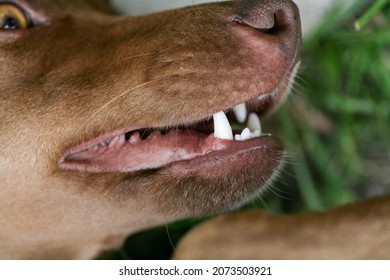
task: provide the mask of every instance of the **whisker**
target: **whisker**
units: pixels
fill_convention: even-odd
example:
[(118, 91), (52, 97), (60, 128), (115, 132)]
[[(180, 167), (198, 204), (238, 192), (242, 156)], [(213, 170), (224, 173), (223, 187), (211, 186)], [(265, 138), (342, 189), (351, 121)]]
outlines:
[(127, 57), (124, 58), (120, 61), (124, 61), (127, 60), (141, 57), (150, 56), (159, 55), (167, 51), (168, 50), (175, 48), (175, 46), (172, 46), (158, 51), (152, 52), (150, 52), (137, 54)]
[(176, 249), (174, 245), (173, 241), (171, 237), (171, 235), (169, 231), (168, 224), (166, 223), (165, 225), (167, 236), (169, 240), (169, 242), (174, 252), (176, 252)]
[(159, 52), (155, 52), (145, 53), (135, 55), (123, 58), (121, 61), (122, 62), (126, 60), (128, 60), (141, 57), (150, 56), (157, 55), (161, 53), (160, 50)]
[(153, 80), (140, 84), (121, 93), (102, 106), (98, 109), (81, 125), (80, 130), (84, 128), (91, 119), (92, 119), (99, 113), (108, 107), (113, 103), (122, 97), (131, 92), (138, 89), (153, 83), (158, 82), (165, 79), (166, 78), (160, 78), (162, 79), (157, 79)]
[(131, 260), (130, 256), (129, 256), (124, 248), (120, 248), (119, 251), (120, 256), (125, 260)]
[(258, 194), (257, 197), (257, 198), (268, 212), (272, 213), (272, 211), (265, 201), (262, 197), (262, 194)]
[(268, 189), (275, 195), (280, 198), (288, 200), (291, 200), (291, 197), (286, 196), (288, 195), (292, 195), (290, 193), (282, 190), (278, 188), (273, 185), (270, 185)]

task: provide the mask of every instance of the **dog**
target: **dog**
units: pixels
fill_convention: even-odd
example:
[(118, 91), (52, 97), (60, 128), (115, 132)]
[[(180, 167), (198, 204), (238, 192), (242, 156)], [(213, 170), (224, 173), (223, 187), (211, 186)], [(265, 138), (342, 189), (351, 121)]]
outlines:
[[(89, 259), (108, 249), (120, 246), (128, 234), (183, 218), (219, 213), (239, 207), (263, 191), (283, 164), (284, 154), (282, 142), (260, 131), (259, 116), (267, 115), (278, 107), (289, 94), (300, 58), (301, 36), (298, 8), (289, 0), (245, 0), (207, 4), (136, 17), (118, 16), (106, 0), (11, 0), (0, 3), (0, 99), (0, 183), (0, 259)], [(232, 130), (230, 124), (241, 122), (246, 126), (247, 120), (254, 129)]]

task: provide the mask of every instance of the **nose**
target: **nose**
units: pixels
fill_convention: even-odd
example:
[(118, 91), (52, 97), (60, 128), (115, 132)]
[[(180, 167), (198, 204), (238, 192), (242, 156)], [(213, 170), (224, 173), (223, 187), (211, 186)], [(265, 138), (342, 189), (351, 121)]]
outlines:
[(302, 40), (301, 35), (301, 26), (299, 14), (299, 11), (295, 3), (289, 0), (238, 0), (235, 5), (236, 9), (232, 21), (241, 25), (255, 29), (261, 33), (270, 35), (275, 37), (279, 43), (279, 46), (290, 59), (294, 59), (299, 53)]

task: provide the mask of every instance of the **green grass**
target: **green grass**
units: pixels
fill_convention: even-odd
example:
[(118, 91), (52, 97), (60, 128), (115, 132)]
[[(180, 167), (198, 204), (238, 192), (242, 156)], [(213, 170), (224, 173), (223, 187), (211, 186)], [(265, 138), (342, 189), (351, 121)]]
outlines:
[[(278, 123), (288, 143), (288, 148), (298, 154), (298, 163), (291, 167), (294, 173), (296, 187), (300, 190), (303, 206), (292, 207), (297, 211), (327, 208), (350, 201), (357, 196), (354, 187), (367, 178), (366, 159), (377, 153), (378, 148), (389, 152), (390, 90), (390, 31), (389, 2), (381, 7), (383, 11), (376, 11), (376, 17), (371, 18), (360, 32), (354, 30), (354, 22), (360, 13), (367, 20), (367, 11), (373, 11), (371, 1), (358, 1), (359, 5), (356, 5), (346, 13), (331, 12), (314, 35), (304, 40), (301, 78), (302, 82), (290, 104), (299, 103), (299, 108), (303, 106), (309, 114), (301, 112), (288, 105), (283, 108)], [(313, 124), (309, 121), (320, 117), (323, 121)], [(296, 116), (300, 114), (304, 116), (300, 119)]]
[[(267, 194), (251, 203), (248, 207), (259, 207), (275, 213), (287, 214), (311, 210), (322, 210), (357, 199), (363, 192), (358, 190), (369, 178), (367, 167), (367, 159), (386, 153), (390, 158), (390, 27), (390, 9), (389, 1), (357, 1), (355, 6), (346, 12), (337, 8), (328, 15), (321, 26), (309, 37), (304, 40), (301, 69), (294, 94), (283, 107), (264, 123), (264, 127), (283, 140), (290, 154), (286, 168), (282, 177)], [(163, 259), (169, 257), (173, 246), (188, 229), (199, 221), (188, 220), (138, 234), (129, 238), (122, 252), (113, 253), (112, 258), (150, 259)], [(359, 26), (360, 31), (355, 30), (354, 26)]]

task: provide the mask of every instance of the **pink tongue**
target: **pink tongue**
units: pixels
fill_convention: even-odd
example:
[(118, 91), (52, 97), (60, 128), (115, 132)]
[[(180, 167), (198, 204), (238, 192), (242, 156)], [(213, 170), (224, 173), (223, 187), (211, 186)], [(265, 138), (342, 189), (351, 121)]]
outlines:
[(171, 130), (167, 135), (161, 135), (159, 131), (155, 131), (146, 140), (141, 140), (138, 133), (133, 134), (129, 141), (124, 141), (124, 136), (113, 141), (109, 145), (101, 144), (67, 156), (61, 166), (63, 169), (93, 172), (128, 172), (146, 169), (151, 169), (158, 168), (171, 163), (183, 160), (187, 160), (210, 153), (210, 152), (225, 149), (230, 141), (217, 139), (212, 135), (207, 135), (193, 131)]

